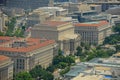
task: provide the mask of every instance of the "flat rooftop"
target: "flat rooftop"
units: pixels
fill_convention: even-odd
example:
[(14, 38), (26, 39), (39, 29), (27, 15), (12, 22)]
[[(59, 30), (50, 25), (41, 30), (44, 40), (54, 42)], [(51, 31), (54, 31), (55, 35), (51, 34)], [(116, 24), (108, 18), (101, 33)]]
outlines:
[(65, 76), (70, 76), (74, 77), (77, 76), (85, 70), (87, 69), (87, 66), (81, 63), (79, 64), (81, 65), (78, 65), (72, 66), (71, 70), (67, 73), (66, 72)]
[(40, 24), (43, 25), (51, 27), (55, 27), (69, 23), (70, 22), (60, 21), (46, 21)]
[(72, 79), (73, 80), (100, 80), (104, 77), (101, 75), (86, 75), (82, 73), (80, 75)]
[(3, 37), (5, 36), (2, 37), (1, 35), (0, 40), (1, 44), (0, 45), (0, 51), (4, 51), (15, 52), (28, 52), (41, 48), (52, 44), (56, 42), (53, 40), (40, 39), (34, 38), (23, 38), (9, 37)]

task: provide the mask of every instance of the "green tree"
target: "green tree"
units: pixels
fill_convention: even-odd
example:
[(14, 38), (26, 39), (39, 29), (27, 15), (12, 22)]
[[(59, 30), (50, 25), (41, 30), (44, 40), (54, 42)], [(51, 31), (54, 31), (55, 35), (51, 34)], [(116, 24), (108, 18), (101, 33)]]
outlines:
[(67, 67), (63, 70), (60, 72), (61, 77), (62, 76), (70, 70), (70, 66)]
[(110, 36), (105, 38), (104, 43), (105, 44), (115, 44), (120, 41), (120, 35), (116, 34), (112, 35), (110, 35)]
[(3, 36), (4, 34), (4, 33), (0, 31), (0, 36)]
[(59, 63), (59, 62), (63, 62), (65, 58), (63, 55), (57, 55), (59, 56), (55, 56), (53, 59), (53, 65), (55, 65)]
[(41, 74), (42, 67), (39, 65), (37, 66), (30, 71), (31, 76), (34, 78), (36, 78), (40, 76)]
[(92, 51), (88, 51), (84, 54), (88, 55), (86, 56), (86, 60), (83, 56), (83, 60), (89, 61), (90, 60), (97, 57), (100, 58), (106, 58), (111, 56), (116, 53), (115, 52), (115, 51), (110, 49), (106, 50), (102, 49), (95, 50), (97, 49), (93, 49)]
[(81, 47), (84, 47), (85, 45), (85, 43), (81, 42)]
[(15, 76), (14, 80), (33, 80), (31, 76), (28, 72), (21, 72), (16, 75)]
[(117, 52), (119, 52), (120, 50), (120, 45), (116, 45), (115, 47)]
[(62, 55), (62, 50), (60, 48), (58, 51), (58, 55)]
[(63, 62), (68, 63), (69, 67), (72, 63), (75, 63), (75, 58), (72, 56), (66, 56), (64, 60), (63, 61)]
[(46, 70), (50, 72), (54, 72), (56, 68), (55, 67), (54, 65), (50, 65)]
[(24, 30), (20, 29), (22, 28), (17, 28), (17, 29), (13, 34), (13, 36), (19, 37), (23, 37), (24, 35)]
[(120, 25), (117, 25), (113, 27), (113, 31), (116, 33), (111, 35), (110, 36), (105, 38), (104, 43), (105, 44), (115, 44), (119, 42), (120, 42)]
[(119, 35), (120, 33), (120, 24), (113, 27), (114, 32), (118, 32)]
[(49, 72), (48, 72), (39, 65), (37, 66), (30, 71), (30, 73), (32, 77), (37, 79), (39, 76), (39, 79), (48, 80), (53, 80), (54, 78), (54, 76)]
[(90, 49), (90, 45), (89, 44), (85, 44), (85, 49), (88, 50)]
[(16, 22), (16, 18), (11, 18), (9, 22), (5, 25), (7, 25), (7, 30), (5, 34), (5, 36), (13, 36), (13, 33)]
[(93, 53), (89, 55), (86, 59), (88, 61), (94, 58), (95, 58), (95, 54)]
[(82, 49), (79, 45), (76, 50), (77, 50), (76, 55), (77, 56), (82, 56)]
[(68, 63), (62, 62), (61, 62), (55, 66), (57, 66), (57, 68), (63, 69), (68, 66)]

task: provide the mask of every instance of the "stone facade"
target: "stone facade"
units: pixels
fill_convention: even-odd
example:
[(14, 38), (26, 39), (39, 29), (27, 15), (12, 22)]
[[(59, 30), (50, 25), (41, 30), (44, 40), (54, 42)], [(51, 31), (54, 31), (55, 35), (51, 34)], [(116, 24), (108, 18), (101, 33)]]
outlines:
[[(21, 71), (28, 71), (35, 67), (36, 65), (40, 65), (45, 68), (49, 66), (49, 64), (53, 63), (52, 62), (53, 56), (53, 50), (56, 44), (54, 40), (47, 40), (37, 39), (29, 38), (26, 40), (22, 38), (16, 38), (16, 39), (8, 37), (0, 37), (1, 38), (0, 41), (3, 41), (8, 43), (3, 43), (3, 46), (1, 43), (0, 50), (0, 54), (5, 55), (11, 57), (14, 62), (14, 72), (17, 73)], [(10, 41), (7, 41), (8, 40)]]
[(105, 37), (109, 36), (112, 32), (111, 31), (112, 28), (107, 21), (100, 21), (98, 22), (83, 23), (76, 23), (75, 26), (75, 33), (80, 34), (82, 38), (82, 40), (81, 41), (85, 43), (92, 44), (102, 44), (105, 38)]
[(13, 78), (13, 63), (10, 58), (2, 55), (0, 55), (0, 80), (12, 80)]
[(64, 54), (66, 55), (70, 54), (74, 54), (76, 49), (80, 44), (80, 36), (76, 34), (74, 34), (74, 28), (71, 22), (55, 21), (49, 21), (42, 23), (34, 26), (31, 31), (31, 37), (37, 38), (42, 37), (40, 38), (51, 39), (57, 40), (56, 41), (58, 44), (60, 49), (63, 50)]

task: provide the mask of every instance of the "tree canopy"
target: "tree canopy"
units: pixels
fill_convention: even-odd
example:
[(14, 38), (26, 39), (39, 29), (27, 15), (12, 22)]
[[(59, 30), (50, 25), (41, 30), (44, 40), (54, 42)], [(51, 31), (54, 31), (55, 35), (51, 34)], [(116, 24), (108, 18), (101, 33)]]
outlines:
[(28, 72), (23, 72), (25, 71), (21, 72), (16, 75), (15, 76), (14, 80), (33, 80), (31, 76)]
[(77, 56), (81, 56), (82, 54), (82, 47), (78, 46), (76, 50), (77, 50), (76, 55)]
[(49, 72), (48, 72), (39, 65), (37, 66), (30, 71), (30, 73), (32, 76), (32, 77), (37, 79), (37, 78), (45, 80), (53, 80), (54, 78), (54, 76)]
[(110, 35), (110, 36), (105, 38), (104, 43), (105, 44), (115, 44), (119, 42), (120, 42), (120, 25), (117, 25), (113, 27), (113, 31), (115, 34)]
[(120, 33), (120, 24), (119, 24), (115, 26), (114, 25), (113, 30), (114, 32), (118, 32), (119, 35)]

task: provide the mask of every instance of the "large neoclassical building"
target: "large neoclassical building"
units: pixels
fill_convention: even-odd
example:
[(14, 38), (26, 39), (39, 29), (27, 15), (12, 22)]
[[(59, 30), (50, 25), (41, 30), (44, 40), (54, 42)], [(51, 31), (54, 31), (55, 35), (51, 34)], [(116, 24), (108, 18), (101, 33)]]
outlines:
[(39, 37), (47, 39), (52, 39), (56, 40), (56, 41), (58, 44), (60, 49), (64, 51), (62, 52), (66, 55), (70, 54), (74, 54), (76, 49), (80, 44), (80, 36), (78, 34), (74, 34), (74, 27), (72, 23), (72, 22), (56, 21), (48, 21), (44, 22), (40, 24), (35, 25), (32, 29), (31, 32), (31, 37), (36, 38), (41, 38)]
[(112, 26), (110, 26), (109, 22), (105, 21), (96, 21), (94, 22), (79, 23), (76, 23), (75, 26), (75, 33), (80, 34), (82, 38), (82, 42), (90, 44), (102, 44), (105, 38), (111, 34), (112, 33), (111, 29), (112, 31)]
[(11, 58), (8, 57), (3, 55), (0, 55), (0, 80), (12, 80), (13, 78), (13, 60), (12, 62)]
[(9, 56), (14, 62), (14, 72), (17, 73), (21, 71), (28, 71), (35, 67), (36, 65), (40, 65), (45, 68), (49, 66), (52, 62), (53, 56), (53, 51), (56, 44), (54, 40), (48, 40), (42, 39), (38, 38), (40, 39), (28, 38), (24, 38), (8, 37), (0, 37), (0, 54), (2, 55)]

